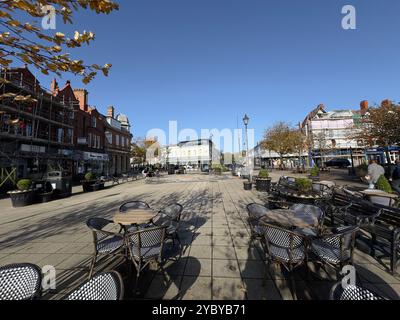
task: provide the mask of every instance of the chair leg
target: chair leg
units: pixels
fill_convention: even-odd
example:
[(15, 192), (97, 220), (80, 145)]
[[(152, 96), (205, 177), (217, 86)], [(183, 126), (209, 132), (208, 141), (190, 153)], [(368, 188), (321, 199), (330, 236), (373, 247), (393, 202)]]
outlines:
[(290, 280), (291, 291), (293, 299), (293, 300), (297, 300), (297, 296), (295, 288), (295, 282), (294, 277), (293, 270), (292, 266), (290, 266), (289, 270), (290, 276), (289, 274)]
[(95, 254), (92, 259), (90, 266), (88, 278), (90, 280), (92, 276), (94, 268), (97, 258), (97, 254)]
[(134, 292), (134, 296), (138, 295), (140, 293), (137, 291), (139, 280), (140, 272), (141, 271), (137, 270), (136, 279), (133, 294)]

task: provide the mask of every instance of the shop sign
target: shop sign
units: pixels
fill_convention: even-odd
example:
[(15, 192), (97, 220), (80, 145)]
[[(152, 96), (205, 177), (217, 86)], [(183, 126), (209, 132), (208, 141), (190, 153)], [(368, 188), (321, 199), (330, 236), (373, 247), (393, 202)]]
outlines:
[(45, 153), (46, 151), (46, 150), (45, 146), (31, 145), (25, 144), (21, 144), (20, 149), (20, 151), (26, 152), (39, 153)]

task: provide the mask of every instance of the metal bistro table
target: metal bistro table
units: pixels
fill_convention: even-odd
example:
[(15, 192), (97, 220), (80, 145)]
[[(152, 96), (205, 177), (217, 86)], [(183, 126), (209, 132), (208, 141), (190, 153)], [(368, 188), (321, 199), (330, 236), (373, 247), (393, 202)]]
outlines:
[(317, 228), (319, 223), (317, 218), (314, 216), (301, 211), (296, 211), (288, 209), (274, 209), (276, 210), (271, 210), (259, 220), (260, 225), (265, 224), (275, 224), (285, 228), (290, 228), (294, 227), (302, 229), (310, 229)]
[(138, 225), (148, 223), (157, 215), (156, 211), (152, 209), (132, 209), (130, 210), (122, 213), (118, 213), (114, 215), (113, 219), (114, 223), (120, 224), (125, 230), (130, 226), (134, 225)]

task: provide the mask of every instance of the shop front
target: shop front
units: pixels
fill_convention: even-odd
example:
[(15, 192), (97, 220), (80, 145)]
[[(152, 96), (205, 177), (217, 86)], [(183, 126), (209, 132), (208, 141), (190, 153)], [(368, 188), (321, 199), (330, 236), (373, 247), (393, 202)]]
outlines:
[(84, 174), (88, 172), (92, 172), (98, 175), (108, 175), (108, 165), (109, 159), (108, 154), (80, 151), (76, 151), (74, 155), (74, 176), (77, 176), (81, 178)]

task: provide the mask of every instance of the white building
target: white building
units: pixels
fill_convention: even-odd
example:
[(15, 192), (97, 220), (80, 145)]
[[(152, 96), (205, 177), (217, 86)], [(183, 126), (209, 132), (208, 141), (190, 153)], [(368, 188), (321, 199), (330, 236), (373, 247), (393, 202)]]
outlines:
[(357, 141), (350, 138), (355, 132), (357, 123), (360, 121), (362, 115), (368, 108), (368, 102), (364, 101), (360, 104), (360, 110), (344, 110), (326, 111), (324, 105), (320, 104), (308, 114), (300, 126), (302, 131), (312, 142), (312, 146), (310, 151), (310, 155), (315, 162), (320, 163), (335, 158), (344, 158), (350, 160), (352, 152), (355, 164), (360, 163), (365, 158), (364, 153), (364, 147)]
[(211, 140), (207, 139), (197, 139), (199, 140), (185, 141), (181, 142), (176, 145), (165, 146), (161, 148), (160, 157), (160, 161), (162, 165), (172, 164), (175, 165), (190, 165), (195, 168), (199, 168), (204, 165), (209, 165), (213, 163), (220, 163), (221, 156), (220, 155), (220, 151), (216, 149), (214, 144)]

